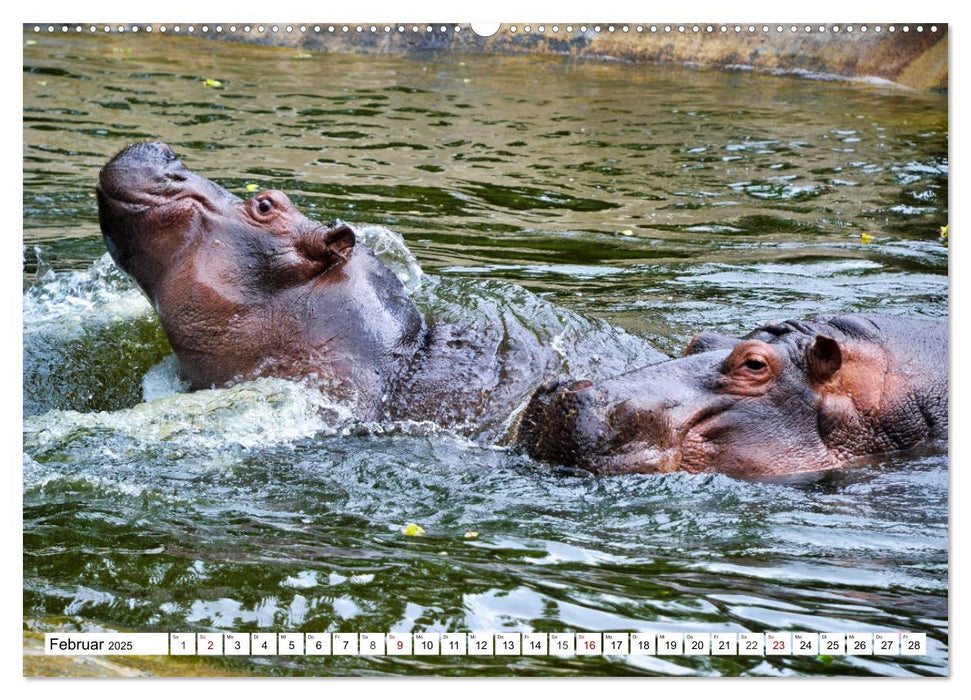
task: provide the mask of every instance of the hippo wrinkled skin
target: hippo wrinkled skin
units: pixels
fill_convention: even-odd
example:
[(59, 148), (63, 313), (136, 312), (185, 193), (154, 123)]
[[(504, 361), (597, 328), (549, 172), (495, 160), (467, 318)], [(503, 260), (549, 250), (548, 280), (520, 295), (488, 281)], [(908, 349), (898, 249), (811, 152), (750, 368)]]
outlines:
[[(220, 387), (259, 377), (311, 380), (362, 420), (428, 420), (476, 437), (495, 439), (508, 431), (509, 419), (545, 378), (563, 371), (563, 358), (513, 315), (487, 323), (457, 325), (424, 318), (394, 273), (340, 220), (326, 225), (305, 217), (283, 192), (268, 189), (245, 201), (185, 167), (166, 144), (156, 142), (135, 144), (121, 151), (101, 169), (97, 191), (100, 224), (110, 255), (147, 296), (157, 312), (177, 359), (181, 375), (193, 389)], [(633, 352), (644, 363), (665, 358), (645, 342)]]
[(582, 468), (598, 474), (683, 472), (716, 472), (746, 478), (819, 471), (850, 465), (864, 457), (921, 447), (944, 449), (948, 427), (947, 323), (891, 317), (849, 315), (767, 325), (738, 340), (714, 334), (697, 335), (682, 356), (602, 382), (567, 380), (549, 381), (537, 391), (523, 415), (518, 439), (532, 457)]

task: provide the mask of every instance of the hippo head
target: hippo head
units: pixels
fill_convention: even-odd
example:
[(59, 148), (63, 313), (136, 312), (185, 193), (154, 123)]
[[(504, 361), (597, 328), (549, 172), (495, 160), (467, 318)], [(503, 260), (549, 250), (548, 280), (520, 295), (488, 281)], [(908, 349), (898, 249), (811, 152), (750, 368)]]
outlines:
[(108, 250), (118, 266), (132, 277), (157, 310), (184, 375), (193, 388), (216, 386), (265, 375), (293, 378), (312, 376), (357, 399), (373, 403), (416, 347), (425, 322), (395, 275), (360, 243), (351, 228), (338, 220), (326, 226), (303, 215), (282, 191), (261, 191), (246, 201), (187, 169), (166, 144), (156, 142), (136, 144), (121, 151), (101, 170), (97, 190), (100, 224)]
[(815, 323), (789, 322), (764, 327), (740, 340), (709, 334), (695, 337), (683, 356), (604, 381), (550, 381), (539, 389), (526, 409), (520, 425), (520, 441), (534, 458), (580, 467), (597, 473), (717, 472), (746, 478), (834, 468), (858, 456), (898, 450), (932, 432), (908, 383), (918, 372), (899, 368), (874, 326), (850, 316)]

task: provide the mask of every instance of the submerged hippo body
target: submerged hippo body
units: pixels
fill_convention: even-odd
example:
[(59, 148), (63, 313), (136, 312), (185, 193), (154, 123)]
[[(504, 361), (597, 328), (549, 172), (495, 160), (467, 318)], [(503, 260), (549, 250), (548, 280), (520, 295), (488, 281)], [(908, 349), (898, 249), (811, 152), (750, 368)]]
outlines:
[(841, 316), (767, 325), (738, 340), (712, 334), (696, 336), (681, 358), (670, 360), (605, 381), (548, 381), (533, 397), (522, 418), (519, 439), (532, 457), (583, 468), (598, 473), (718, 472), (740, 477), (757, 477), (825, 470), (848, 465), (864, 457), (924, 446), (946, 446), (948, 421), (947, 323), (874, 316)]
[[(119, 267), (131, 276), (153, 304), (179, 362), (180, 372), (192, 389), (219, 387), (263, 376), (311, 380), (363, 420), (426, 420), (483, 437), (500, 437), (515, 410), (523, 405), (546, 376), (564, 371), (563, 358), (514, 315), (477, 326), (457, 326), (424, 318), (394, 273), (340, 221), (325, 225), (303, 216), (282, 191), (262, 191), (246, 201), (187, 169), (167, 145), (158, 142), (137, 144), (120, 152), (101, 170), (97, 191), (100, 224), (109, 252)], [(645, 343), (632, 351), (643, 363), (665, 358)]]

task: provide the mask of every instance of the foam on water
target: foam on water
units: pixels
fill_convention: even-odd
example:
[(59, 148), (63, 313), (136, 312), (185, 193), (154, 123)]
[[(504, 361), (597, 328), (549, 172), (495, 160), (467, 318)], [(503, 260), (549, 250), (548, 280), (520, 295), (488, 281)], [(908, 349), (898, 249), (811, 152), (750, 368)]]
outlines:
[(82, 413), (75, 411), (53, 411), (24, 419), (25, 443), (31, 449), (46, 449), (58, 443), (68, 442), (79, 434), (108, 433), (123, 437), (135, 445), (155, 445), (159, 443), (177, 443), (182, 446), (212, 448), (221, 445), (236, 445), (246, 447), (266, 446), (293, 441), (320, 433), (334, 434), (355, 420), (348, 406), (331, 401), (318, 389), (301, 383), (271, 378), (262, 378), (233, 387), (174, 394), (126, 409), (108, 412)]
[(107, 252), (85, 270), (58, 273), (43, 264), (42, 253), (38, 250), (39, 267), (36, 282), (24, 292), (22, 305), (25, 335), (35, 331), (48, 332), (52, 324), (57, 324), (59, 332), (75, 332), (86, 322), (112, 323), (152, 313), (151, 305), (114, 262)]

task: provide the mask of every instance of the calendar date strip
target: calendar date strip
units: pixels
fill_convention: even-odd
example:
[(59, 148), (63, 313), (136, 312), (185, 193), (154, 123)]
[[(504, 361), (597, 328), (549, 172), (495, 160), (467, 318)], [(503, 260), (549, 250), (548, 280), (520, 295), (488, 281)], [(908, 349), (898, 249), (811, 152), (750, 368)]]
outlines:
[(229, 633), (45, 633), (45, 653), (49, 655), (81, 655), (296, 656), (557, 656), (563, 657), (606, 656), (922, 656), (927, 654), (927, 633), (894, 632), (821, 632), (716, 632), (710, 633), (636, 632), (579, 632), (529, 633), (507, 632), (410, 633), (274, 632)]

